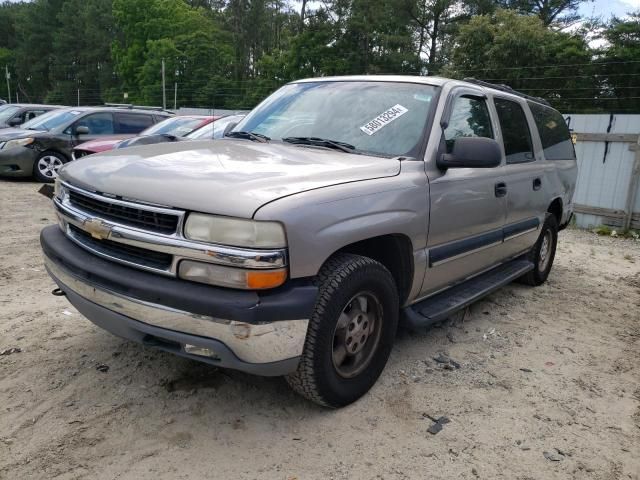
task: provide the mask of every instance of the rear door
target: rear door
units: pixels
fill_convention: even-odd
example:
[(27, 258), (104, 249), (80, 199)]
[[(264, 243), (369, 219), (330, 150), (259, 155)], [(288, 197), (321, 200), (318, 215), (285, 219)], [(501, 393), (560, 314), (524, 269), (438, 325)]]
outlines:
[(493, 98), (500, 128), (505, 157), (504, 177), (506, 188), (507, 215), (504, 230), (504, 251), (507, 256), (516, 255), (528, 249), (536, 242), (549, 202), (546, 184), (544, 162), (536, 158), (532, 132), (535, 128), (527, 113), (526, 103), (522, 100), (496, 95)]
[[(506, 211), (506, 199), (503, 191), (502, 166), (492, 168), (451, 168), (445, 171), (429, 173), (430, 187), (430, 212), (428, 244), (429, 267), (423, 284), (422, 295), (425, 296), (480, 272), (498, 263), (502, 255), (501, 245)], [(446, 122), (438, 154), (450, 153), (456, 138), (474, 136), (496, 138), (497, 123), (491, 114), (487, 99), (483, 92), (466, 88), (454, 90), (447, 100), (448, 104), (443, 115), (443, 122)]]

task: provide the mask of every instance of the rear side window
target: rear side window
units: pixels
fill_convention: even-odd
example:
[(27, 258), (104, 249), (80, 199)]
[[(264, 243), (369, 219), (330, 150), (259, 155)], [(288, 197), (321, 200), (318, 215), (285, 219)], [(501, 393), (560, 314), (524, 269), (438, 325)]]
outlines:
[(489, 112), (485, 100), (480, 98), (462, 96), (455, 99), (448, 125), (444, 132), (447, 153), (451, 153), (455, 139), (461, 137), (478, 137), (493, 138), (493, 132)]
[(531, 136), (525, 113), (519, 103), (496, 97), (494, 101), (497, 112), (503, 139), (507, 164), (521, 163), (533, 161), (534, 159)]
[(562, 160), (575, 158), (575, 153), (569, 129), (564, 119), (560, 113), (553, 109), (536, 103), (529, 102), (529, 106), (531, 110), (540, 136), (546, 160)]
[(116, 133), (123, 134), (136, 134), (141, 132), (141, 131), (154, 124), (153, 116), (151, 115), (124, 113), (115, 113), (116, 121)]

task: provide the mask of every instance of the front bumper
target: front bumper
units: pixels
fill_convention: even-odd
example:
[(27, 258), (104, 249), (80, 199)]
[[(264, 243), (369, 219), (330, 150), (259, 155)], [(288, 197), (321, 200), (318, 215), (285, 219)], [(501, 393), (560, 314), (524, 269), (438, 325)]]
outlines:
[[(304, 346), (308, 322), (315, 302), (317, 288), (306, 283), (291, 284), (269, 292), (260, 293), (219, 288), (156, 275), (113, 263), (90, 254), (67, 238), (56, 225), (42, 230), (41, 240), (47, 270), (72, 304), (93, 323), (119, 336), (204, 362), (266, 376), (282, 375), (295, 370)], [(194, 355), (185, 351), (185, 344), (208, 349), (215, 353), (214, 357)]]
[(34, 166), (38, 153), (33, 149), (26, 147), (15, 147), (7, 150), (0, 150), (0, 176), (27, 177), (32, 175)]

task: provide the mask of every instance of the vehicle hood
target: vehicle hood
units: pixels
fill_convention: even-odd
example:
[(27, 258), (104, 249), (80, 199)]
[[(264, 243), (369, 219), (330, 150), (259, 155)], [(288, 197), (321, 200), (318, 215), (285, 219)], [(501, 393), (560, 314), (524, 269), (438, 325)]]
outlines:
[(115, 146), (117, 144), (123, 140), (132, 137), (129, 135), (122, 135), (120, 136), (116, 136), (98, 139), (85, 142), (74, 147), (74, 150), (80, 150), (94, 152), (102, 152), (112, 150)]
[(188, 210), (249, 218), (263, 205), (276, 199), (309, 190), (350, 182), (394, 176), (400, 173), (400, 160), (344, 153), (339, 151), (296, 146), (279, 143), (260, 143), (243, 140), (225, 139), (170, 143), (114, 150), (68, 163), (60, 171), (61, 179), (79, 187), (90, 190)]
[(0, 141), (6, 141), (12, 139), (27, 137), (40, 137), (48, 132), (45, 131), (29, 130), (17, 128), (2, 128), (0, 131)]

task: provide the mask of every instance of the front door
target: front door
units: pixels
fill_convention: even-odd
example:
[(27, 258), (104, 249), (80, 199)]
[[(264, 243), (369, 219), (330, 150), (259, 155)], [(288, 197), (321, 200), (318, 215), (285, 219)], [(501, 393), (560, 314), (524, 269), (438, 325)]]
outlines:
[[(113, 116), (111, 112), (97, 112), (91, 113), (77, 120), (70, 128), (70, 133), (72, 137), (70, 148), (68, 153), (70, 158), (71, 150), (77, 145), (85, 142), (115, 135)], [(81, 126), (88, 128), (89, 132), (84, 134), (76, 134), (77, 128)]]
[[(448, 286), (457, 283), (498, 263), (501, 258), (502, 231), (506, 213), (506, 202), (502, 172), (503, 166), (492, 168), (451, 168), (445, 171), (436, 171), (429, 173), (430, 187), (430, 213), (428, 243), (428, 267), (422, 289), (422, 296), (426, 296)], [(447, 126), (444, 130), (439, 154), (450, 151), (456, 138), (473, 136), (495, 138), (496, 124), (492, 119), (484, 94), (462, 93), (449, 98), (451, 105)]]

